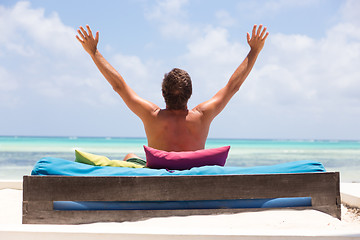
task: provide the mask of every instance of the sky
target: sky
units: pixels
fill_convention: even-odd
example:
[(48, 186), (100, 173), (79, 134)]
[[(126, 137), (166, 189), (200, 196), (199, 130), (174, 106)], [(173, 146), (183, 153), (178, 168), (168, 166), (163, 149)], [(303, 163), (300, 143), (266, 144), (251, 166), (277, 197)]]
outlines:
[(77, 27), (89, 24), (94, 32), (100, 31), (99, 51), (119, 72), (138, 95), (164, 108), (165, 106), (161, 93), (161, 84), (164, 74), (176, 66), (188, 71), (193, 81), (193, 94), (189, 102), (189, 109), (209, 99), (226, 84), (232, 74), (250, 50), (245, 37), (254, 24), (262, 24), (267, 27), (270, 34), (255, 66), (238, 93), (234, 96), (223, 112), (214, 120), (209, 133), (210, 138), (278, 139), (331, 139), (360, 140), (360, 16), (360, 0), (271, 0), (265, 1), (255, 0), (241, 1), (173, 0), (71, 1), (39, 0), (24, 1), (0, 0), (0, 135), (33, 136), (88, 136), (111, 137), (146, 137), (142, 123), (126, 106), (99, 72), (89, 56), (75, 38)]

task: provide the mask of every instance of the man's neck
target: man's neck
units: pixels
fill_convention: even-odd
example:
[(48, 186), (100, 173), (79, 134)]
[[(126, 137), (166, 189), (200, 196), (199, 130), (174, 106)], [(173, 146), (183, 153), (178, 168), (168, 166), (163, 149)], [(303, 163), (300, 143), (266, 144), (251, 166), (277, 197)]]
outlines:
[(171, 109), (167, 108), (163, 109), (163, 111), (178, 115), (187, 114), (188, 112), (187, 106), (185, 109), (178, 109), (174, 110), (176, 109)]
[(167, 106), (166, 107), (164, 110), (171, 111), (188, 111), (188, 107), (186, 105), (185, 108), (181, 109), (172, 109)]

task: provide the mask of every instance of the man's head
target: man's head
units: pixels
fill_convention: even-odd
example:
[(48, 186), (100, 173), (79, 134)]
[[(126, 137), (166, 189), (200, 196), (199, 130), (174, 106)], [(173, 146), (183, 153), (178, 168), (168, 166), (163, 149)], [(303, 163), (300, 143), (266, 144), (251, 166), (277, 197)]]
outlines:
[(166, 108), (170, 110), (183, 110), (187, 109), (187, 103), (192, 93), (192, 83), (189, 74), (185, 71), (177, 68), (173, 68), (169, 73), (165, 74), (162, 84), (162, 93), (166, 104)]

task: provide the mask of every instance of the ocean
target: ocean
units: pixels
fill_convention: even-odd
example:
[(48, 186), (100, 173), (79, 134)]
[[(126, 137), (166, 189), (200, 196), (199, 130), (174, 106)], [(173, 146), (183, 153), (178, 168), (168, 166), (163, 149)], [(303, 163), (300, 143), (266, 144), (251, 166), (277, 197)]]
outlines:
[[(341, 182), (360, 182), (360, 141), (335, 140), (285, 140), (263, 139), (208, 139), (206, 148), (212, 148), (230, 145), (231, 147), (227, 161), (225, 166), (234, 166), (245, 167), (276, 164), (293, 161), (304, 160), (314, 160), (322, 163), (328, 171), (340, 171)], [(74, 150), (77, 149), (99, 155), (104, 155), (113, 160), (115, 159), (120, 160), (129, 152), (134, 153), (141, 157), (145, 158), (143, 147), (147, 142), (145, 138), (81, 137), (33, 137), (11, 136), (0, 136), (0, 180), (21, 180), (23, 175), (29, 175), (34, 164), (43, 157), (55, 157), (70, 160), (75, 160), (75, 155)]]

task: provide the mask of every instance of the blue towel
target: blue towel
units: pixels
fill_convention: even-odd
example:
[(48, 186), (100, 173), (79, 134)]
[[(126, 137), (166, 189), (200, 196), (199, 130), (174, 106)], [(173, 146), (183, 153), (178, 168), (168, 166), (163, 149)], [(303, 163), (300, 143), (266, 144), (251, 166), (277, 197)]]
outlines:
[(49, 157), (45, 157), (38, 161), (35, 165), (32, 171), (31, 175), (51, 175), (74, 176), (166, 176), (199, 175), (228, 175), (251, 174), (267, 174), (290, 173), (326, 172), (324, 166), (319, 162), (309, 160), (297, 161), (268, 166), (246, 167), (233, 167), (207, 166), (199, 167), (181, 171), (179, 170), (170, 171), (165, 169), (133, 168), (114, 167), (102, 166), (94, 166), (62, 159)]

